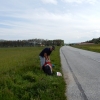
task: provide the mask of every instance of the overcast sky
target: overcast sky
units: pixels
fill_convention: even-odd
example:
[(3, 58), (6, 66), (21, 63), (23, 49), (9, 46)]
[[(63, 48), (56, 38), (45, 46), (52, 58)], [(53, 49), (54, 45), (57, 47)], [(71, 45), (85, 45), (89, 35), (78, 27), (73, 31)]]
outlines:
[(65, 43), (82, 42), (96, 38), (100, 37), (100, 0), (0, 0), (0, 39), (9, 40), (16, 40), (33, 39), (35, 38), (52, 40), (55, 39), (60, 39), (64, 40)]

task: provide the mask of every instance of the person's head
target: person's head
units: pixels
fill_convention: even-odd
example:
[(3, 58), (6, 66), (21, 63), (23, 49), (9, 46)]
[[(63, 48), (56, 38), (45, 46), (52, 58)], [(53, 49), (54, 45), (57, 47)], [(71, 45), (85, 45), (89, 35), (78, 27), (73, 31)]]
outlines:
[(55, 50), (55, 46), (51, 46), (50, 49), (51, 51)]
[(45, 65), (47, 66), (44, 66), (43, 71), (44, 69), (44, 72), (48, 75), (52, 75), (52, 70), (49, 65)]

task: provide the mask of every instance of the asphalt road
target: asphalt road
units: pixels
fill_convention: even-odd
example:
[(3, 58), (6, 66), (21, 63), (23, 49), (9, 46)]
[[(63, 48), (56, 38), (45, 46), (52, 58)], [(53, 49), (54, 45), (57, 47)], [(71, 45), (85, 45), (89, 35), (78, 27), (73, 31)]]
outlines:
[(68, 100), (100, 100), (100, 53), (97, 53), (88, 51), (75, 48), (68, 46), (63, 46), (60, 50), (60, 55), (61, 59), (62, 69), (65, 80), (67, 84), (66, 94), (68, 98)]

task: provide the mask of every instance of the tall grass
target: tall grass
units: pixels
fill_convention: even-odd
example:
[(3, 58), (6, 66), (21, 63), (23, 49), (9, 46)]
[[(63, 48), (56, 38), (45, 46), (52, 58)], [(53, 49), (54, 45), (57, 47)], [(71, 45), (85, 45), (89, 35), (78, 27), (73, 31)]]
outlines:
[(59, 71), (61, 72), (61, 67), (60, 63), (59, 50), (60, 47), (56, 47), (56, 49), (51, 55), (51, 61), (55, 66), (53, 69), (53, 75), (51, 76), (45, 75), (43, 71), (40, 70), (40, 65), (39, 56), (38, 58), (40, 51), (45, 47), (21, 47), (17, 48), (0, 48), (0, 100), (66, 100), (65, 94), (65, 83), (63, 77), (58, 77), (56, 76), (56, 72)]

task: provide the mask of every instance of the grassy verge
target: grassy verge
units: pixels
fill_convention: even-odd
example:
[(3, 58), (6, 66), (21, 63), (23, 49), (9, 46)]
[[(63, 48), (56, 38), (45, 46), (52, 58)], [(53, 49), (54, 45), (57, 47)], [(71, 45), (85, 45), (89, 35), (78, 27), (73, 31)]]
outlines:
[(100, 44), (92, 44), (90, 45), (74, 45), (72, 46), (78, 48), (91, 51), (98, 52), (100, 53)]
[(22, 48), (0, 48), (0, 86), (0, 100), (66, 100), (65, 94), (65, 83), (63, 77), (58, 77), (56, 76), (56, 72), (59, 71), (61, 72), (60, 58), (59, 53), (59, 48), (61, 47), (56, 47), (56, 49), (51, 55), (51, 61), (55, 66), (53, 69), (54, 74), (52, 76), (48, 76), (44, 74), (44, 72), (40, 70), (40, 63), (38, 55), (43, 48), (44, 47), (24, 47)]

